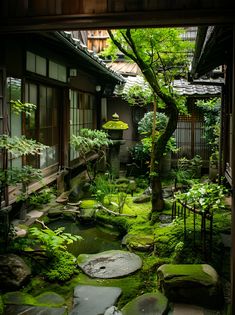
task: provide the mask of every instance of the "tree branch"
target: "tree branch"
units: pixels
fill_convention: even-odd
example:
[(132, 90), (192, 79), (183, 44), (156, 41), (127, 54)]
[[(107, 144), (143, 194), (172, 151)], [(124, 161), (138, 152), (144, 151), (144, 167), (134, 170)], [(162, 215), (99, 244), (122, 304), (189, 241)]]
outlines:
[(113, 42), (123, 54), (127, 56), (134, 61), (137, 62), (136, 58), (135, 57), (135, 56), (128, 52), (121, 44), (121, 43), (116, 40), (111, 30), (108, 30), (108, 33), (110, 37)]

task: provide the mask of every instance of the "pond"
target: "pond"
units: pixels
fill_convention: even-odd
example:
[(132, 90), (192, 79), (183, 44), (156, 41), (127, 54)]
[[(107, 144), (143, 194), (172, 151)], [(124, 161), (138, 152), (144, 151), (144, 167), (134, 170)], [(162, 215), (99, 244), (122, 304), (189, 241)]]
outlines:
[(113, 232), (108, 233), (105, 229), (100, 226), (90, 225), (86, 225), (88, 224), (83, 225), (78, 222), (73, 222), (66, 220), (58, 220), (47, 225), (53, 230), (60, 227), (64, 227), (65, 228), (64, 232), (79, 235), (84, 239), (81, 240), (68, 245), (68, 251), (72, 253), (75, 257), (82, 253), (91, 254), (102, 252), (108, 250), (121, 249), (121, 240), (120, 236), (115, 233), (111, 233)]

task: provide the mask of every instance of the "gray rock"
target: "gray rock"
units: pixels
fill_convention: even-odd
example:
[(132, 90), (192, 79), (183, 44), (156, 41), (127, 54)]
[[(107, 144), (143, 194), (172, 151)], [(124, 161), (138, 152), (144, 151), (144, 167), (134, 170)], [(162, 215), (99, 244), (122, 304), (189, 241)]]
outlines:
[(147, 187), (144, 192), (144, 193), (142, 194), (151, 196), (152, 194), (152, 188), (151, 187)]
[(0, 255), (0, 289), (8, 291), (18, 290), (20, 288), (26, 283), (29, 278), (31, 274), (31, 271), (29, 267), (24, 261), (22, 258), (14, 254), (7, 254), (3, 255)]
[(116, 306), (112, 306), (106, 310), (104, 314), (105, 315), (122, 315), (122, 312), (118, 310), (118, 308)]
[(79, 266), (83, 271), (85, 273), (91, 277), (96, 278), (116, 278), (120, 277), (125, 276), (134, 272), (142, 267), (142, 262), (141, 258), (137, 255), (126, 251), (116, 250), (106, 251), (101, 253), (95, 254), (83, 254), (79, 255), (77, 261)]
[(142, 203), (149, 202), (151, 200), (151, 196), (150, 195), (142, 194), (143, 195), (133, 198), (133, 203)]
[(159, 267), (157, 271), (158, 278), (160, 282), (161, 289), (171, 302), (186, 303), (198, 305), (203, 307), (215, 309), (221, 307), (223, 303), (223, 296), (221, 284), (217, 273), (214, 268), (209, 265), (205, 264), (188, 264), (182, 265), (166, 264)]
[(157, 291), (153, 293), (147, 293), (140, 296), (131, 301), (123, 307), (122, 312), (123, 315), (161, 315), (166, 314), (166, 312), (168, 308), (168, 300), (161, 292)]
[(70, 315), (99, 315), (104, 313), (108, 308), (116, 303), (121, 293), (121, 289), (116, 287), (104, 287), (84, 285), (80, 285), (75, 288), (74, 293), (74, 305)]

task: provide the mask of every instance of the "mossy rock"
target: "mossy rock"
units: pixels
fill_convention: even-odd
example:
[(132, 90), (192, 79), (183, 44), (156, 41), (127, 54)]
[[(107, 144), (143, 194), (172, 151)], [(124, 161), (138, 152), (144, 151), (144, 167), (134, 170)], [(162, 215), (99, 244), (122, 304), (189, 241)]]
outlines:
[(4, 304), (25, 305), (36, 305), (36, 299), (31, 295), (30, 294), (17, 291), (15, 292), (9, 292), (3, 295), (3, 300)]
[(154, 243), (154, 239), (153, 235), (148, 235), (132, 234), (128, 234), (126, 235), (125, 235), (122, 241), (122, 244), (135, 250), (146, 252), (144, 251), (150, 251), (153, 249)]
[(152, 314), (157, 315), (161, 315), (166, 314), (166, 312), (168, 308), (168, 300), (161, 292), (157, 291), (153, 293), (147, 293), (140, 296), (131, 301), (121, 309), (123, 315), (143, 315), (141, 314), (150, 315)]
[(65, 305), (65, 301), (63, 297), (62, 297), (58, 294), (54, 292), (45, 292), (35, 297), (27, 293), (16, 291), (18, 292), (11, 292), (4, 294), (3, 299), (5, 305), (26, 305), (41, 306), (56, 307), (60, 307), (64, 305)]
[(81, 209), (88, 209), (95, 208), (97, 204), (97, 201), (93, 199), (85, 199), (87, 200), (82, 200), (80, 206)]
[(139, 204), (149, 202), (151, 200), (151, 196), (149, 195), (144, 194), (139, 196), (138, 196), (133, 199), (133, 203), (137, 203)]
[(80, 220), (81, 220), (86, 222), (93, 221), (95, 216), (95, 209), (93, 208), (90, 209), (88, 208), (84, 209), (81, 209), (79, 216)]
[(184, 264), (178, 265), (170, 264), (166, 264), (158, 267), (157, 273), (160, 284), (161, 289), (171, 302), (184, 303), (188, 303), (202, 306), (204, 307), (216, 309), (221, 307), (223, 303), (223, 296), (221, 284), (217, 273), (215, 269), (211, 266), (207, 264)]

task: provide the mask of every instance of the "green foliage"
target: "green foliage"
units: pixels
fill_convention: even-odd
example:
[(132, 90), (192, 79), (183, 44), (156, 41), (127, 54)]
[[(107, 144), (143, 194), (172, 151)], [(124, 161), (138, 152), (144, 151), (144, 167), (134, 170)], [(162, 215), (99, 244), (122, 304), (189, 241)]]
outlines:
[(42, 179), (42, 172), (40, 169), (36, 169), (29, 165), (26, 165), (21, 168), (15, 168), (9, 169), (7, 173), (8, 177), (8, 184), (12, 184), (13, 185), (21, 182), (24, 187), (34, 180), (38, 180)]
[(126, 201), (127, 195), (125, 192), (121, 191), (119, 193), (118, 191), (117, 197), (118, 205), (118, 209), (119, 213), (122, 213), (123, 211), (124, 206)]
[(76, 235), (72, 235), (69, 233), (65, 233), (63, 232), (64, 228), (62, 227), (59, 228), (53, 231), (53, 230), (46, 228), (48, 229), (40, 229), (36, 227), (32, 227), (27, 231), (29, 232), (28, 237), (31, 238), (33, 247), (34, 246), (39, 246), (41, 250), (44, 250), (48, 258), (49, 257), (54, 257), (55, 253), (60, 250), (66, 250), (68, 244), (70, 244), (74, 242), (82, 239), (81, 236)]
[(53, 196), (54, 195), (52, 190), (48, 188), (46, 188), (38, 192), (33, 192), (35, 193), (30, 194), (29, 199), (29, 205), (36, 207), (40, 207), (41, 205), (46, 204), (50, 202)]
[(108, 204), (110, 204), (112, 195), (116, 191), (115, 186), (112, 180), (112, 178), (108, 173), (104, 175), (99, 175), (96, 177), (91, 185), (90, 189), (93, 195), (94, 197), (95, 195), (96, 200), (104, 205), (105, 199), (108, 200)]
[[(141, 134), (151, 134), (152, 130), (153, 122), (153, 111), (149, 111), (151, 112), (147, 112), (144, 116), (138, 123), (138, 132)], [(163, 113), (157, 112), (156, 115), (156, 130), (159, 132), (163, 131), (166, 128), (168, 120), (167, 116)]]
[(37, 106), (31, 103), (23, 103), (19, 100), (15, 100), (15, 101), (12, 100), (10, 101), (11, 107), (14, 113), (19, 115), (19, 114), (23, 112), (27, 115), (30, 116), (33, 111), (35, 111)]
[(203, 112), (204, 121), (205, 125), (205, 138), (210, 147), (212, 152), (214, 152), (218, 151), (219, 147), (220, 124), (220, 117), (221, 99), (219, 98), (210, 98), (212, 99), (202, 100), (197, 100), (196, 104)]
[(194, 158), (190, 159), (188, 159), (185, 157), (178, 159), (177, 164), (177, 169), (172, 171), (173, 176), (176, 178), (176, 182), (181, 184), (188, 185), (192, 184), (195, 179), (199, 179), (201, 175), (202, 158), (198, 155), (197, 154)]
[(70, 279), (72, 277), (75, 272), (76, 268), (76, 259), (71, 253), (64, 251), (58, 250), (52, 260), (50, 261), (49, 266), (49, 271), (44, 272), (45, 277), (50, 281), (66, 281)]
[(216, 210), (219, 210), (225, 208), (225, 204), (224, 200), (226, 191), (225, 187), (216, 183), (211, 183), (207, 182), (209, 183), (201, 183), (195, 184), (190, 188), (188, 192), (184, 193), (177, 192), (176, 196), (177, 200), (178, 200), (191, 206), (195, 205), (196, 208), (199, 209), (204, 212), (208, 212), (212, 213)]
[[(159, 75), (163, 82), (161, 83), (168, 83), (170, 79), (172, 80), (175, 76), (185, 74), (186, 76), (187, 66), (190, 62), (187, 58), (187, 53), (193, 48), (193, 44), (183, 40), (179, 37), (186, 31), (184, 29), (168, 28), (147, 28), (143, 29), (131, 29), (130, 31), (131, 37), (134, 43), (140, 59), (146, 64), (151, 65)], [(130, 41), (127, 40), (128, 31), (124, 29), (120, 29), (113, 32), (116, 41), (120, 43), (128, 53), (124, 56), (129, 59), (133, 54), (133, 50), (130, 45)], [(107, 49), (102, 54), (102, 56), (111, 56), (115, 60), (118, 49), (111, 40), (109, 40)], [(162, 73), (165, 69), (165, 75)]]
[[(85, 163), (87, 167), (88, 175), (90, 179), (90, 181), (92, 181), (92, 177), (90, 173), (89, 163), (87, 159), (87, 154), (92, 153), (98, 154), (98, 158), (96, 162), (100, 161), (105, 155), (105, 150), (111, 143), (112, 145), (112, 140), (109, 139), (107, 133), (103, 131), (95, 130), (85, 128), (80, 130), (80, 134), (78, 135), (72, 135), (70, 143), (74, 148), (75, 150), (79, 152), (79, 156)], [(96, 169), (94, 165), (93, 164), (94, 178), (96, 174), (95, 175)]]
[[(141, 162), (142, 167), (144, 163), (148, 165), (150, 158), (151, 154), (153, 137), (152, 138), (153, 115), (152, 111), (145, 114), (143, 118), (139, 121), (138, 126), (138, 131), (142, 136), (141, 143), (137, 143), (130, 151), (134, 160)], [(156, 129), (154, 142), (155, 141), (156, 143), (158, 139), (164, 131), (167, 125), (168, 121), (168, 117), (163, 113), (156, 112)], [(176, 142), (173, 136), (169, 138), (169, 139), (165, 147), (165, 152), (176, 152)]]
[(32, 139), (28, 139), (24, 136), (18, 137), (17, 136), (13, 137), (9, 137), (8, 135), (4, 134), (0, 136), (0, 149), (5, 149), (14, 156), (16, 157), (23, 156), (29, 154), (36, 155), (40, 155), (42, 150), (49, 148), (48, 147)]
[(131, 86), (130, 87), (123, 96), (123, 99), (127, 101), (130, 106), (134, 106), (136, 105), (141, 106), (145, 106), (153, 102), (153, 94), (151, 89), (147, 83), (146, 82), (143, 86), (138, 84), (135, 84)]
[(103, 131), (87, 129), (85, 128), (80, 130), (80, 134), (78, 136), (74, 135), (72, 135), (71, 142), (72, 146), (74, 146), (75, 150), (79, 151), (79, 153), (82, 157), (91, 151), (100, 152), (105, 148), (109, 146), (112, 142), (108, 137), (107, 133)]
[(174, 252), (172, 256), (172, 263), (175, 264), (180, 263), (181, 259), (181, 256), (184, 249), (184, 242), (180, 241), (180, 242), (176, 244)]

